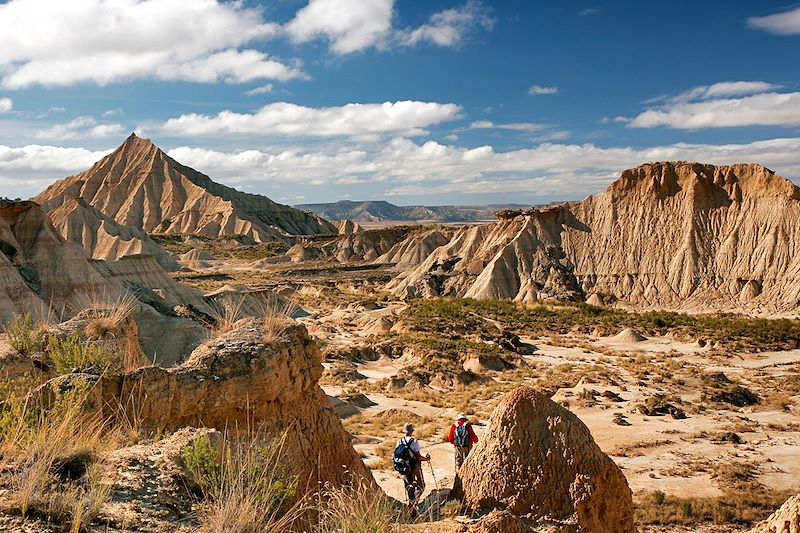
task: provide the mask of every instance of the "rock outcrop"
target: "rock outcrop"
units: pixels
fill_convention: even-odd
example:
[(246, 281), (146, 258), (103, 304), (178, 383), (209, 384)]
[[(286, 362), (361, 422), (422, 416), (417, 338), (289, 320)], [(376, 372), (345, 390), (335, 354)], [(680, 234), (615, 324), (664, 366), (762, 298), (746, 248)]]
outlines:
[(263, 196), (245, 193), (216, 183), (207, 176), (175, 161), (148, 140), (139, 138), (132, 134), (117, 150), (102, 159), (85, 172), (56, 182), (34, 199), (48, 211), (55, 210), (70, 200), (79, 197), (99, 211), (123, 226), (130, 226), (152, 233), (181, 234), (197, 234), (212, 237), (228, 235), (244, 235), (258, 242), (270, 242), (290, 235), (337, 234), (337, 227), (314, 215), (274, 202)]
[(460, 470), (461, 487), (454, 487), (454, 495), (461, 498), (470, 509), (482, 512), (503, 510), (529, 521), (550, 525), (560, 523), (559, 532), (622, 533), (635, 532), (631, 492), (621, 471), (610, 458), (603, 453), (594, 441), (587, 427), (572, 413), (532, 389), (523, 387), (511, 392), (503, 399), (490, 416), (487, 429), (479, 443), (475, 446)]
[(766, 520), (760, 523), (750, 530), (750, 533), (800, 533), (800, 495), (794, 495), (787, 500), (781, 507)]
[(800, 189), (762, 166), (753, 164), (718, 166), (680, 162), (646, 164), (624, 172), (605, 192), (586, 200), (509, 215), (491, 225), (462, 228), (447, 245), (437, 248), (423, 263), (392, 281), (388, 288), (399, 295), (410, 297), (445, 295), (511, 299), (529, 301), (546, 298), (583, 299), (590, 294), (602, 294), (623, 306), (638, 308), (667, 308), (681, 310), (734, 310), (758, 313), (796, 310), (800, 303)]
[(285, 449), (290, 469), (308, 489), (316, 488), (318, 481), (339, 485), (358, 479), (374, 484), (372, 476), (350, 444), (350, 438), (318, 383), (323, 370), (321, 353), (302, 325), (289, 325), (281, 332), (270, 332), (260, 320), (246, 319), (239, 322), (235, 329), (198, 347), (184, 364), (167, 369), (153, 366), (120, 375), (103, 377), (84, 374), (73, 374), (52, 380), (41, 389), (40, 396), (46, 405), (58, 394), (81, 382), (91, 384), (87, 408), (99, 410), (110, 419), (125, 411), (135, 412), (139, 424), (144, 428), (169, 429), (200, 425), (224, 430), (236, 427), (263, 427), (278, 434), (286, 432)]
[(134, 227), (120, 225), (112, 218), (101, 213), (81, 198), (73, 198), (49, 213), (52, 222), (55, 228), (65, 239), (81, 245), (90, 257), (97, 260), (114, 261), (124, 257), (135, 255), (151, 255), (165, 271), (177, 271), (179, 266), (175, 258), (154, 241), (143, 231)]

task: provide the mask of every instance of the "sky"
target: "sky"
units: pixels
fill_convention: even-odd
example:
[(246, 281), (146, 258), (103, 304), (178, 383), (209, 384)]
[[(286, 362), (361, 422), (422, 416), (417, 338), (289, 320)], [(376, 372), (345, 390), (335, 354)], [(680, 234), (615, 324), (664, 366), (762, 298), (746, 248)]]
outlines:
[(80, 172), (117, 147), (132, 132), (152, 140), (175, 159), (227, 185), (288, 204), (380, 199), (401, 205), (532, 203), (579, 199), (602, 191), (625, 169), (650, 161), (684, 160), (718, 164), (757, 162), (800, 184), (800, 4), (767, 1), (649, 2), (618, 0), (604, 2), (512, 0), (240, 0), (0, 0), (0, 196), (30, 198), (55, 180)]

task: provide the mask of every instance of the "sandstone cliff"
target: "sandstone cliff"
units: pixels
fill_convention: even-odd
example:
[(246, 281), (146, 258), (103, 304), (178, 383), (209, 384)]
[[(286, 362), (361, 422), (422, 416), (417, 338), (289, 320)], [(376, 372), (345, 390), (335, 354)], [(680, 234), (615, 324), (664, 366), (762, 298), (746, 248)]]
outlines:
[(121, 225), (139, 228), (149, 233), (196, 234), (208, 236), (245, 235), (259, 242), (266, 242), (292, 235), (319, 234), (337, 234), (337, 228), (325, 220), (290, 207), (276, 203), (265, 197), (241, 192), (214, 182), (207, 176), (175, 161), (148, 140), (139, 138), (132, 134), (117, 150), (102, 159), (86, 172), (56, 182), (35, 198), (48, 212), (56, 209), (71, 199), (81, 197), (89, 204)]
[(495, 224), (461, 229), (448, 244), (435, 250), (422, 264), (393, 280), (387, 288), (407, 297), (446, 295), (530, 301), (545, 298), (583, 299), (598, 293), (632, 307), (692, 310), (740, 310), (750, 312), (796, 311), (800, 303), (800, 189), (760, 165), (718, 166), (679, 162), (646, 164), (626, 172), (603, 193), (580, 202), (517, 213), (507, 213)]
[(54, 226), (65, 239), (75, 242), (83, 247), (87, 254), (94, 259), (112, 261), (131, 255), (148, 255), (153, 257), (165, 271), (175, 271), (179, 269), (177, 261), (142, 230), (131, 226), (121, 226), (114, 219), (103, 214), (91, 206), (82, 198), (73, 198), (49, 213)]

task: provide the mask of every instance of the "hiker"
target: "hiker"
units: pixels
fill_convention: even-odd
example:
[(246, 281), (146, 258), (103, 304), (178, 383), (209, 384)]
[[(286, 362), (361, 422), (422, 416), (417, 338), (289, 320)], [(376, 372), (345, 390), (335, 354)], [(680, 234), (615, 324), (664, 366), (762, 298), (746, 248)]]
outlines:
[(414, 430), (412, 423), (406, 423), (403, 428), (404, 437), (400, 438), (397, 442), (395, 449), (393, 462), (395, 470), (402, 475), (409, 504), (414, 504), (424, 491), (425, 485), (424, 479), (420, 463), (430, 461), (430, 455), (422, 456), (420, 452), (420, 446), (418, 441), (412, 437)]
[(460, 468), (470, 451), (473, 444), (478, 443), (478, 438), (475, 433), (465, 414), (462, 413), (457, 416), (456, 421), (451, 427), (449, 433), (449, 442), (455, 446), (455, 467), (457, 473)]

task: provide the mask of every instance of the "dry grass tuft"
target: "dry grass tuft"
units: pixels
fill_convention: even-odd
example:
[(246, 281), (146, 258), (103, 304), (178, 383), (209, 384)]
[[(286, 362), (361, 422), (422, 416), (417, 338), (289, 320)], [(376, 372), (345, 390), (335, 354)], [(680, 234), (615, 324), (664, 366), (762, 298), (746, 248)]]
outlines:
[[(10, 491), (6, 499), (6, 511), (26, 516), (38, 516), (67, 527), (72, 533), (80, 531), (99, 514), (101, 506), (110, 498), (109, 489), (101, 483), (99, 460), (108, 452), (116, 448), (119, 440), (117, 432), (98, 416), (84, 414), (81, 409), (86, 391), (76, 391), (62, 397), (50, 412), (38, 411), (26, 402), (11, 411), (6, 403), (6, 414), (14, 412), (15, 420), (8, 420), (0, 439), (2, 447), (3, 469), (8, 472)], [(13, 402), (15, 398), (7, 397), (5, 402)]]
[(299, 307), (291, 300), (271, 295), (264, 299), (261, 308), (261, 312), (263, 317), (264, 331), (264, 342), (269, 343), (274, 342), (286, 328), (291, 321), (293, 315), (298, 311)]
[(197, 515), (201, 524), (200, 531), (206, 533), (246, 533), (266, 531), (288, 531), (302, 515), (305, 510), (303, 503), (295, 503), (297, 479), (286, 471), (283, 449), (284, 438), (269, 438), (259, 434), (241, 437), (226, 437), (219, 448), (215, 447), (204, 437), (196, 440), (184, 451), (183, 460), (204, 495)]
[(317, 511), (318, 519), (312, 530), (313, 533), (374, 533), (391, 531), (398, 513), (391, 501), (382, 491), (371, 490), (365, 486), (360, 486), (353, 488), (327, 488), (320, 492)]

